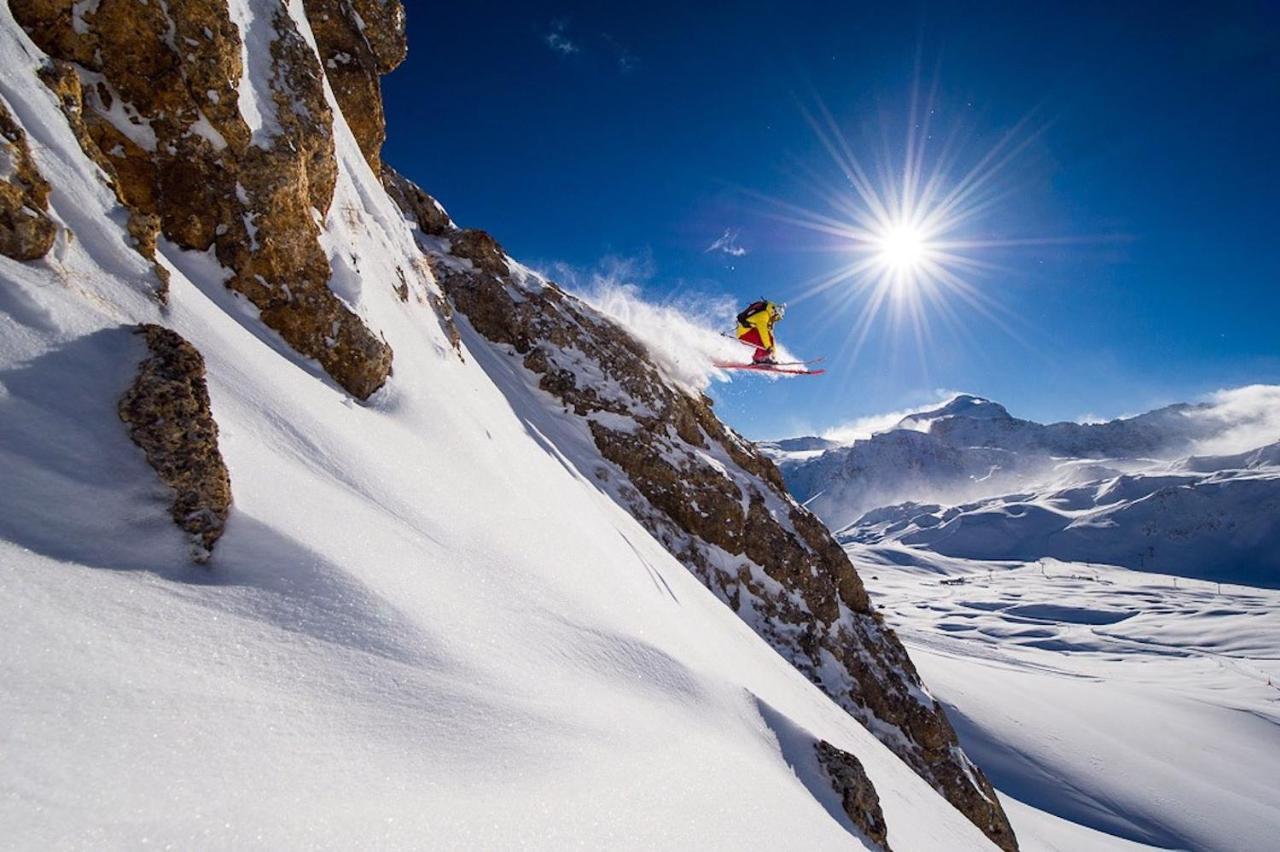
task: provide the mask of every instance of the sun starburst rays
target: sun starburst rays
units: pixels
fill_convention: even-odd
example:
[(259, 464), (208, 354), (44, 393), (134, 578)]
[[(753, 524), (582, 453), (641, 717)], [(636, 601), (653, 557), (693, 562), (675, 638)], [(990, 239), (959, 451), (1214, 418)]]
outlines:
[(883, 319), (888, 321), (886, 340), (912, 340), (923, 366), (934, 331), (934, 320), (959, 337), (969, 338), (965, 313), (970, 310), (1019, 340), (1010, 312), (975, 282), (1003, 268), (991, 256), (1000, 249), (1065, 243), (1069, 239), (999, 238), (982, 233), (978, 227), (989, 213), (1000, 208), (1012, 192), (1009, 180), (1012, 165), (1044, 128), (1035, 129), (1028, 115), (961, 169), (965, 147), (960, 123), (941, 133), (933, 127), (937, 116), (938, 84), (923, 90), (918, 77), (911, 94), (905, 140), (896, 154), (888, 144), (872, 169), (858, 158), (824, 102), (802, 112), (843, 179), (834, 184), (808, 165), (800, 168), (826, 209), (816, 210), (771, 199), (775, 217), (821, 235), (826, 249), (839, 253), (841, 264), (804, 285), (795, 302), (822, 296), (833, 303), (822, 322), (848, 324), (851, 310), (856, 314), (843, 340), (847, 356), (856, 359)]

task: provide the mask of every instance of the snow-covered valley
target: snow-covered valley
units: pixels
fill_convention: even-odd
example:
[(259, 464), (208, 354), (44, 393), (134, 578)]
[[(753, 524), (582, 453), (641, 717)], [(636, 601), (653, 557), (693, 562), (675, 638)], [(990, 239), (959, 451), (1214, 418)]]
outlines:
[[(896, 544), (848, 546), (877, 602), (903, 638), (921, 672), (950, 710), (967, 748), (990, 773), (1025, 844), (1039, 831), (1048, 847), (1065, 850), (1129, 848), (1127, 841), (1161, 848), (1263, 850), (1271, 848), (1280, 819), (1280, 802), (1273, 780), (1280, 753), (1280, 593), (1268, 589), (1190, 580), (1102, 565), (1045, 559), (1028, 563), (955, 559)], [(1045, 813), (1098, 833), (1053, 833), (1066, 826), (1045, 821)]]

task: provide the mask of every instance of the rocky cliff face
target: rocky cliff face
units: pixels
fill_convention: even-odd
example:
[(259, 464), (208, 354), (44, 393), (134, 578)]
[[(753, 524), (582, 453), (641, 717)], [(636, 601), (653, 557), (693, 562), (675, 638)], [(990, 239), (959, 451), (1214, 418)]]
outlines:
[[(380, 387), (391, 371), (392, 353), (388, 344), (329, 289), (330, 262), (319, 241), (320, 223), (328, 215), (336, 178), (333, 115), (324, 93), (325, 70), (310, 38), (283, 6), (230, 4), (216, 0), (164, 4), (108, 0), (90, 6), (65, 0), (12, 0), (11, 11), (36, 44), (54, 60), (44, 77), (57, 93), (86, 153), (101, 166), (122, 202), (137, 216), (156, 219), (138, 218), (139, 250), (148, 251), (157, 231), (182, 249), (212, 252), (233, 273), (226, 283), (258, 308), (262, 320), (303, 356), (314, 358), (348, 391), (363, 400)], [(352, 126), (370, 161), (376, 163), (383, 132), (376, 76), (403, 55), (403, 14), (398, 3), (376, 0), (354, 3), (308, 2), (336, 95), (351, 103)], [(265, 66), (246, 79), (245, 61)]]
[(342, 112), (369, 164), (376, 174), (381, 170), (380, 151), (385, 138), (385, 122), (378, 78), (393, 70), (404, 60), (407, 50), (404, 10), (399, 0), (305, 0), (305, 8), (326, 74)]
[(402, 189), (398, 196), (415, 200), (404, 210), (430, 238), (421, 241), (436, 276), (455, 306), (479, 334), (522, 366), (548, 402), (587, 431), (600, 457), (590, 474), (768, 642), (907, 761), (1001, 847), (1016, 848), (1015, 838), (989, 782), (964, 754), (941, 707), (925, 691), (902, 645), (873, 609), (853, 565), (823, 525), (789, 496), (775, 465), (715, 417), (710, 400), (671, 382), (636, 339), (600, 312), (508, 258), (485, 232), (449, 229), (421, 190)]

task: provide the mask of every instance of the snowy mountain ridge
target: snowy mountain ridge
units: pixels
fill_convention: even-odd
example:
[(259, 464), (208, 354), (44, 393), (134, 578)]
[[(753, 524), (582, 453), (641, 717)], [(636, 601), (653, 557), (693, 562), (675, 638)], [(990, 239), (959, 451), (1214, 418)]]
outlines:
[(793, 495), (835, 529), (855, 522), (863, 512), (906, 501), (959, 504), (1033, 487), (1063, 488), (1118, 475), (1162, 468), (1202, 448), (1257, 440), (1251, 449), (1276, 439), (1279, 417), (1267, 394), (1258, 405), (1266, 410), (1239, 415), (1228, 403), (1176, 404), (1140, 415), (1098, 423), (1059, 422), (1045, 425), (1011, 416), (1003, 406), (980, 397), (961, 393), (938, 407), (907, 415), (893, 428), (817, 453), (777, 452), (778, 442), (767, 443), (765, 451), (774, 454)]

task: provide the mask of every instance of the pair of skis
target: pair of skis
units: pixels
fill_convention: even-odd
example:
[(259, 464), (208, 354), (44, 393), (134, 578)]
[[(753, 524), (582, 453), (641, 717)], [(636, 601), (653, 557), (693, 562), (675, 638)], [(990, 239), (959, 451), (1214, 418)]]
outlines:
[[(717, 361), (712, 362), (714, 366), (721, 369), (733, 369), (792, 375), (820, 375), (825, 373), (825, 369), (814, 369), (810, 366), (822, 362), (823, 357), (813, 359), (783, 362), (766, 363), (752, 362), (744, 363)], [(726, 334), (725, 336), (758, 351), (760, 347)]]
[(714, 366), (721, 369), (733, 369), (794, 375), (820, 375), (825, 373), (825, 369), (812, 369), (809, 365), (821, 362), (822, 358), (803, 361), (779, 362), (771, 364), (763, 363), (738, 363), (717, 361), (713, 362)]

